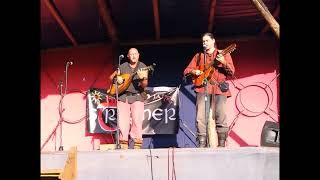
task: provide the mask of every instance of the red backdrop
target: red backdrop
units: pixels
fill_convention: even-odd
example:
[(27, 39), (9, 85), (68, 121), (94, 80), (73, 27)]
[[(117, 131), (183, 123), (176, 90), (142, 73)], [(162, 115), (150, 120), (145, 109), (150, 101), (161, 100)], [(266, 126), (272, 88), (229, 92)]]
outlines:
[[(77, 146), (79, 150), (91, 150), (96, 149), (99, 143), (108, 143), (112, 142), (110, 135), (96, 134), (88, 134), (86, 131), (86, 124), (85, 115), (86, 103), (85, 94), (88, 89), (92, 87), (99, 88), (107, 88), (110, 84), (108, 77), (113, 70), (113, 65), (117, 60), (117, 56), (110, 45), (102, 45), (91, 45), (93, 46), (48, 50), (41, 52), (41, 145), (45, 145), (42, 151), (52, 151), (57, 150), (60, 144), (60, 137), (62, 137), (62, 142), (64, 149), (68, 149), (72, 146)], [(233, 95), (227, 102), (228, 110), (228, 124), (231, 125), (234, 121), (234, 125), (228, 141), (228, 146), (233, 147), (239, 146), (256, 145), (260, 145), (260, 137), (262, 128), (266, 120), (278, 121), (279, 101), (278, 95), (279, 83), (279, 68), (278, 41), (255, 40), (257, 41), (242, 41), (236, 42), (238, 46), (236, 51), (233, 55), (234, 62), (236, 69), (236, 78), (230, 88)], [(63, 118), (71, 123), (62, 122), (62, 136), (59, 129), (49, 138), (57, 125), (60, 116), (58, 111), (60, 97), (59, 82), (64, 80), (65, 63), (70, 60), (74, 64), (68, 67), (68, 94), (64, 97), (62, 106), (64, 109)], [(221, 47), (227, 46), (230, 42), (221, 42)]]

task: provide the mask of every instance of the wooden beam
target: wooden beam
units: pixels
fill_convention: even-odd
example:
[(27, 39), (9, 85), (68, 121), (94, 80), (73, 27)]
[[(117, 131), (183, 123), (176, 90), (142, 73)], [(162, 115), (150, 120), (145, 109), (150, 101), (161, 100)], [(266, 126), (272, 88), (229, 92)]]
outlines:
[(160, 38), (160, 24), (159, 15), (159, 11), (158, 0), (152, 0), (153, 7), (154, 21), (155, 28), (156, 40), (159, 40)]
[[(122, 46), (127, 46), (146, 45), (165, 45), (184, 44), (197, 44), (201, 45), (203, 43), (202, 42), (201, 38), (163, 38), (159, 40), (146, 40), (148, 39), (142, 40), (132, 41), (120, 42), (119, 45)], [(223, 38), (216, 37), (216, 40), (221, 42), (238, 41), (236, 42), (242, 41), (261, 40), (274, 40), (274, 38), (272, 37), (264, 37), (253, 35), (255, 36), (237, 36), (221, 37)]]
[(55, 8), (55, 5), (49, 0), (44, 0), (44, 2), (46, 6), (49, 10), (51, 14), (58, 23), (63, 30), (74, 46), (77, 46), (78, 44), (75, 39), (71, 32), (68, 28), (67, 26), (62, 19), (62, 18), (59, 14)]
[(39, 176), (44, 177), (59, 177), (61, 173), (62, 174), (63, 173), (63, 169), (50, 169), (46, 170), (41, 170), (41, 175)]
[(210, 10), (209, 14), (208, 25), (208, 32), (212, 32), (213, 28), (214, 18), (215, 14), (216, 0), (211, 0)]
[(110, 15), (110, 11), (108, 10), (107, 5), (105, 2), (105, 0), (97, 0), (98, 7), (99, 11), (99, 13), (106, 28), (107, 29), (107, 33), (111, 39), (112, 43), (118, 43), (119, 41), (117, 34), (117, 32), (114, 24)]
[(269, 11), (268, 9), (264, 4), (262, 0), (251, 0), (259, 11), (264, 18), (266, 19), (270, 26), (273, 32), (274, 32), (278, 39), (279, 37), (280, 39), (280, 28), (278, 22), (277, 22)]
[[(202, 41), (201, 38), (185, 38), (181, 37), (183, 38), (163, 38), (159, 40), (149, 39), (135, 40), (119, 42), (119, 46), (126, 46), (145, 45), (164, 45), (185, 44), (198, 44), (202, 45)], [(216, 37), (217, 42), (231, 42), (235, 41), (239, 42), (241, 41), (264, 40), (275, 40), (274, 36), (258, 36), (254, 35), (250, 36), (245, 36), (241, 35), (243, 36), (236, 36), (220, 37)], [(111, 45), (113, 44), (103, 43), (91, 43), (89, 44), (81, 44), (76, 47), (77, 48), (82, 48), (93, 47)], [(49, 52), (53, 52), (70, 48), (75, 48), (73, 47), (62, 47), (60, 48), (55, 48), (43, 49), (42, 48), (41, 53)]]
[[(279, 15), (280, 9), (280, 5), (278, 4), (276, 8), (273, 13), (272, 12), (273, 17), (278, 17)], [(270, 24), (266, 24), (262, 30), (261, 29), (260, 35), (264, 35), (262, 34), (266, 33), (270, 26), (268, 25)]]

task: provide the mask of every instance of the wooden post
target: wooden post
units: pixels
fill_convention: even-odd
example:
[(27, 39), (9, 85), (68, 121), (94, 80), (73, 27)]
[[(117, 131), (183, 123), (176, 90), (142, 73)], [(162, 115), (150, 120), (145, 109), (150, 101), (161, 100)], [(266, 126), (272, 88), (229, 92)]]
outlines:
[(251, 0), (262, 15), (267, 21), (269, 24), (273, 32), (276, 34), (277, 38), (281, 39), (280, 38), (280, 28), (278, 22), (277, 22), (269, 11), (267, 7), (264, 4), (262, 0)]
[(64, 167), (64, 169), (62, 173), (60, 174), (59, 178), (62, 180), (76, 180), (77, 178), (77, 148), (72, 146), (68, 154), (68, 158)]
[(57, 177), (62, 180), (76, 180), (77, 178), (77, 149), (76, 147), (72, 147), (69, 152), (68, 155), (65, 165), (63, 169), (53, 169), (41, 170), (41, 177)]

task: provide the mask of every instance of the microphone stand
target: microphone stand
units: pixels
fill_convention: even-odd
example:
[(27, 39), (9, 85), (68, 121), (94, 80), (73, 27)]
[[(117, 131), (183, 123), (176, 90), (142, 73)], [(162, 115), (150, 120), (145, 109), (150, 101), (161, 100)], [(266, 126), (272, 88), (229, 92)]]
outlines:
[[(205, 112), (206, 128), (206, 141), (207, 147), (210, 147), (209, 139), (208, 134), (209, 136), (208, 129), (209, 131), (208, 125), (209, 127), (209, 116), (208, 116), (210, 111), (209, 108), (209, 102), (208, 98), (209, 100), (208, 93), (208, 88), (207, 86), (208, 80), (206, 77), (204, 80), (204, 94), (205, 98), (204, 96), (205, 102)], [(205, 69), (206, 61), (206, 48), (205, 46), (203, 50), (204, 56), (204, 67)]]
[(62, 106), (61, 108), (62, 102), (62, 98), (63, 100), (64, 94), (63, 95), (62, 90), (63, 82), (62, 81), (59, 82), (60, 90), (60, 96), (59, 109), (59, 113), (60, 117), (59, 121), (60, 137), (60, 142), (59, 151), (63, 151), (62, 138), (62, 120), (63, 122), (62, 116), (62, 112), (61, 110)]
[(66, 95), (67, 91), (67, 73), (68, 67), (70, 62), (68, 62), (66, 63), (65, 76), (65, 88), (64, 95)]
[(120, 136), (119, 121), (119, 110), (118, 103), (119, 99), (117, 98), (119, 98), (118, 91), (118, 85), (117, 78), (118, 74), (120, 71), (120, 62), (123, 56), (124, 55), (120, 55), (118, 59), (118, 64), (116, 76), (115, 82), (116, 96), (116, 100), (117, 104), (116, 102), (117, 116), (117, 121), (116, 136), (116, 149), (121, 149), (120, 144), (120, 139), (119, 141)]
[(59, 107), (60, 121), (59, 119), (60, 133), (60, 142), (59, 151), (63, 151), (62, 133), (62, 124), (63, 120), (62, 113), (63, 112), (62, 107), (62, 101), (64, 97), (67, 93), (67, 77), (68, 77), (67, 73), (69, 64), (73, 65), (72, 64), (72, 63), (68, 62), (66, 63), (65, 72), (65, 84), (64, 93), (63, 95), (62, 90), (63, 82), (60, 82), (60, 95), (61, 97)]

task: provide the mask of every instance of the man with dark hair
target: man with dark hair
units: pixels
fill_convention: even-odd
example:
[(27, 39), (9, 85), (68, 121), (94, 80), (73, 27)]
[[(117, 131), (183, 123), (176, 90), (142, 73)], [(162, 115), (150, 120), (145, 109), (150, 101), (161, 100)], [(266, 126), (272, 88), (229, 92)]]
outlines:
[[(211, 143), (209, 140), (210, 146), (216, 147), (217, 145), (220, 147), (225, 147), (225, 142), (227, 137), (228, 129), (226, 115), (226, 99), (231, 96), (231, 93), (227, 85), (225, 81), (227, 76), (233, 76), (235, 69), (230, 53), (223, 54), (222, 51), (217, 49), (215, 38), (211, 33), (205, 33), (202, 37), (204, 51), (200, 53), (196, 53), (184, 71), (184, 75), (191, 75), (197, 81), (205, 75), (209, 74), (203, 81), (200, 86), (195, 84), (196, 100), (196, 116), (197, 138), (200, 147), (208, 147), (208, 136), (214, 137), (218, 136), (218, 143), (217, 138), (213, 138)], [(210, 108), (208, 108), (210, 112), (205, 112), (205, 94), (208, 93), (207, 101)], [(205, 64), (210, 64), (209, 73), (207, 68), (205, 68)], [(208, 125), (213, 125), (213, 129), (208, 129)], [(206, 113), (210, 115), (206, 120)], [(204, 61), (206, 57), (206, 63)]]

